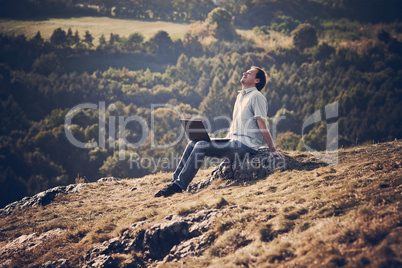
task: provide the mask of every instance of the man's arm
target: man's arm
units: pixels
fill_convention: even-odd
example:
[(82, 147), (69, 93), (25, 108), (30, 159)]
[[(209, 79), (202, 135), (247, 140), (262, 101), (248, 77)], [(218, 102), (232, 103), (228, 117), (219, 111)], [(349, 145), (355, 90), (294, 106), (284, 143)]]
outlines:
[(277, 152), (274, 144), (273, 139), (269, 130), (267, 126), (266, 122), (267, 121), (262, 118), (258, 117), (257, 119), (257, 123), (262, 134), (265, 142), (266, 142), (272, 154), (272, 155), (280, 157), (284, 157), (283, 156), (281, 153)]

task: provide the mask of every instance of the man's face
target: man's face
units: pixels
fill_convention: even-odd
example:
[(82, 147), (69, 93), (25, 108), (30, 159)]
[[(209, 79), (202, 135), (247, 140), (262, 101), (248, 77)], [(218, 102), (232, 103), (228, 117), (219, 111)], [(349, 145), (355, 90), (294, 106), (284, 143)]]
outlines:
[(243, 73), (243, 75), (240, 81), (243, 85), (244, 86), (255, 86), (259, 81), (260, 80), (256, 78), (256, 75), (258, 71), (257, 69), (252, 69)]

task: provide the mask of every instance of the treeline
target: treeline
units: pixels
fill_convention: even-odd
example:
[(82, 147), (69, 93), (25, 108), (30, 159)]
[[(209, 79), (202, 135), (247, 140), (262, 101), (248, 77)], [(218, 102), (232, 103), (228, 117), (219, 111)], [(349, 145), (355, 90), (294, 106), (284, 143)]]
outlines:
[(25, 18), (42, 18), (52, 16), (84, 16), (82, 15), (91, 16), (89, 15), (95, 16), (99, 13), (95, 10), (86, 6), (78, 6), (76, 0), (42, 0), (38, 1), (34, 0), (0, 0), (0, 17), (7, 18), (14, 18), (18, 19)]
[[(242, 73), (253, 64), (268, 70), (269, 81), (262, 93), (268, 98), (271, 129), (280, 118), (286, 117), (276, 125), (277, 147), (287, 150), (304, 150), (304, 142), (316, 150), (326, 150), (327, 124), (337, 122), (339, 129), (339, 146), (347, 146), (369, 142), (380, 142), (402, 137), (401, 117), (402, 111), (402, 44), (396, 37), (399, 23), (389, 26), (388, 31), (378, 28), (369, 41), (361, 43), (359, 47), (344, 47), (318, 41), (317, 35), (326, 35), (330, 29), (332, 38), (344, 37), (353, 40), (370, 37), (360, 31), (351, 37), (356, 25), (343, 21), (318, 21), (318, 30), (293, 18), (281, 17), (265, 27), (256, 27), (255, 32), (268, 39), (274, 29), (293, 36), (293, 46), (263, 49), (237, 35), (227, 11), (219, 9), (209, 13), (204, 23), (197, 23), (200, 30), (190, 32), (181, 40), (172, 41), (166, 32), (160, 32), (149, 40), (143, 40), (140, 35), (132, 33), (133, 38), (110, 35), (94, 49), (89, 31), (82, 37), (70, 30), (56, 29), (49, 41), (43, 40), (39, 32), (32, 40), (22, 36), (0, 36), (0, 170), (0, 193), (2, 206), (26, 195), (31, 195), (56, 185), (95, 180), (102, 176), (137, 177), (161, 170), (170, 171), (175, 169), (175, 156), (179, 157), (187, 141), (179, 136), (182, 130), (179, 122), (181, 110), (184, 117), (204, 116), (211, 121), (211, 133), (227, 128), (229, 123), (216, 117), (231, 117), (234, 102), (240, 86), (239, 81)], [(145, 55), (160, 64), (175, 62), (161, 72), (116, 68), (80, 73), (63, 71), (65, 58), (80, 57), (82, 65), (93, 57), (101, 55), (108, 56), (117, 54), (128, 55)], [(303, 122), (316, 111), (321, 110), (327, 105), (338, 100), (339, 115), (328, 122), (321, 120), (303, 131), (305, 136), (301, 136)], [(83, 103), (93, 103), (97, 109), (83, 109), (73, 117), (72, 126), (66, 127), (77, 141), (88, 144), (95, 142), (99, 145), (83, 149), (73, 145), (66, 135), (65, 120), (72, 108)], [(146, 134), (139, 120), (127, 123), (123, 132), (119, 132), (120, 120), (131, 117), (142, 118), (150, 130)], [(213, 37), (214, 42), (203, 46), (203, 38)], [(104, 132), (100, 138), (102, 112), (105, 119)], [(141, 146), (134, 148), (128, 146), (141, 141)], [(162, 149), (153, 145), (171, 145)], [(105, 146), (99, 146), (103, 137)]]
[(14, 69), (21, 69), (25, 71), (33, 71), (40, 74), (46, 75), (54, 72), (59, 73), (63, 72), (63, 68), (62, 64), (63, 60), (74, 58), (91, 57), (95, 55), (101, 55), (118, 56), (122, 54), (139, 54), (144, 55), (152, 59), (158, 59), (162, 61), (174, 63), (180, 54), (186, 51), (191, 51), (201, 48), (202, 54), (202, 46), (198, 41), (178, 40), (174, 42), (166, 31), (158, 31), (153, 37), (146, 41), (140, 33), (134, 33), (127, 37), (121, 37), (117, 34), (112, 33), (106, 38), (103, 34), (99, 39), (98, 45), (94, 45), (92, 34), (87, 30), (83, 36), (76, 30), (74, 34), (70, 27), (67, 31), (57, 27), (53, 32), (49, 40), (44, 40), (39, 31), (33, 38), (29, 39), (22, 35), (16, 37), (3, 34), (0, 34), (0, 46), (2, 47), (0, 55), (9, 66)]
[[(210, 12), (204, 22), (197, 23), (192, 32), (187, 33), (183, 39), (172, 40), (166, 31), (159, 31), (147, 41), (141, 33), (133, 33), (128, 36), (122, 36), (112, 33), (108, 36), (101, 35), (95, 47), (94, 38), (88, 29), (84, 34), (70, 28), (65, 30), (60, 27), (54, 30), (49, 40), (44, 40), (39, 30), (33, 38), (28, 39), (23, 35), (15, 36), (0, 34), (0, 55), (9, 66), (14, 69), (20, 69), (45, 75), (55, 72), (60, 74), (63, 70), (62, 61), (67, 59), (100, 56), (114, 57), (129, 54), (144, 55), (148, 60), (162, 63), (175, 64), (178, 58), (182, 53), (196, 57), (205, 56), (212, 56), (230, 51), (236, 52), (256, 51), (252, 42), (237, 35), (233, 25), (231, 14), (222, 8), (217, 8)], [(201, 44), (203, 38), (210, 38), (214, 40), (222, 40), (226, 42), (213, 42), (209, 47)]]
[(314, 18), (325, 19), (337, 19), (346, 18), (366, 23), (392, 22), (401, 19), (402, 2), (398, 0), (332, 0), (328, 1), (308, 0), (256, 0), (252, 1), (246, 0), (220, 0), (217, 5), (211, 0), (173, 0), (169, 1), (161, 0), (131, 0), (127, 1), (79, 0), (43, 0), (39, 1), (29, 0), (0, 0), (0, 17), (29, 18), (52, 16), (72, 16), (93, 15), (108, 16), (122, 18), (163, 20), (182, 21), (196, 21), (206, 19), (208, 13), (218, 6), (224, 8), (233, 14), (235, 24), (250, 27), (262, 25), (269, 25), (277, 16), (284, 15), (306, 22)]

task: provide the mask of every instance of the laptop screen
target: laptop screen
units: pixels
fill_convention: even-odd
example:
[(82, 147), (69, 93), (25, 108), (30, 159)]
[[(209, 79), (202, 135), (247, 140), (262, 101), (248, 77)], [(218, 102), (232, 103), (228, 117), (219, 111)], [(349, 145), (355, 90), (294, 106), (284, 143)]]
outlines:
[(207, 141), (211, 141), (209, 136), (205, 128), (203, 121), (198, 119), (182, 119), (180, 120), (184, 128), (186, 133), (190, 140), (196, 141), (200, 141), (202, 140)]

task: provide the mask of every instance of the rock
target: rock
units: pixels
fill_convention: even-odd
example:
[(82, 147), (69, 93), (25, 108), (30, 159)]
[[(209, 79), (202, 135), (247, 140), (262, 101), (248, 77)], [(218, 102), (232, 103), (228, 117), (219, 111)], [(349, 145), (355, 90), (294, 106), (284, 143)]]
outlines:
[(275, 157), (271, 157), (271, 154), (268, 148), (262, 148), (254, 155), (241, 160), (232, 162), (224, 161), (220, 164), (211, 172), (210, 176), (205, 179), (191, 185), (189, 187), (188, 191), (194, 192), (209, 186), (214, 181), (218, 179), (226, 180), (228, 184), (236, 182), (244, 182), (264, 178), (273, 173), (275, 169), (286, 170), (286, 164), (289, 157), (286, 156), (282, 159)]
[[(150, 224), (144, 221), (136, 223), (122, 233), (121, 237), (113, 238), (95, 247), (85, 255), (86, 265), (93, 265), (94, 261), (101, 257), (98, 256), (110, 255), (116, 253), (128, 253), (132, 251), (142, 252), (145, 260), (151, 259), (153, 260), (174, 259), (178, 259), (183, 256), (194, 255), (201, 253), (208, 240), (203, 234), (210, 228), (218, 214), (223, 212), (217, 209), (203, 210), (194, 215), (185, 217), (177, 215), (171, 215), (166, 217), (163, 222), (154, 225), (146, 228)], [(94, 266), (84, 266), (88, 268)]]
[(112, 257), (107, 255), (101, 254), (103, 255), (99, 255), (93, 259), (85, 265), (82, 267), (87, 268), (91, 267), (98, 268), (102, 268), (117, 267), (117, 266)]
[(65, 268), (70, 267), (70, 266), (67, 259), (60, 259), (56, 261), (49, 261), (45, 263), (40, 267), (42, 268)]
[[(44, 242), (55, 237), (64, 234), (65, 230), (59, 228), (51, 230), (41, 234), (35, 233), (37, 232), (27, 235), (23, 235), (15, 239), (4, 246), (0, 250), (0, 267), (7, 262), (7, 257), (11, 255), (18, 254), (16, 253), (24, 254), (24, 252), (32, 250)], [(52, 267), (64, 267), (62, 266), (49, 266)]]
[(109, 177), (103, 177), (105, 178), (101, 178), (96, 181), (99, 182), (108, 182), (119, 181), (123, 180), (121, 178)]
[(178, 260), (185, 257), (190, 256), (198, 256), (204, 251), (206, 247), (212, 243), (212, 241), (207, 236), (203, 235), (195, 237), (194, 237), (179, 244), (175, 246), (170, 250), (169, 254), (164, 257), (163, 262), (169, 262), (173, 260)]
[(13, 202), (2, 209), (0, 209), (0, 215), (8, 215), (12, 213), (16, 208), (21, 209), (27, 207), (44, 206), (48, 204), (54, 200), (54, 198), (60, 194), (66, 194), (70, 192), (74, 193), (80, 191), (84, 186), (84, 184), (74, 184), (66, 186), (58, 186), (39, 193), (31, 197), (25, 197), (18, 201)]
[(171, 248), (176, 245), (190, 237), (189, 234), (189, 223), (184, 219), (170, 222), (159, 224), (161, 225), (156, 225), (145, 231), (143, 243), (142, 242), (143, 247), (149, 256), (153, 259), (161, 259), (168, 254)]

